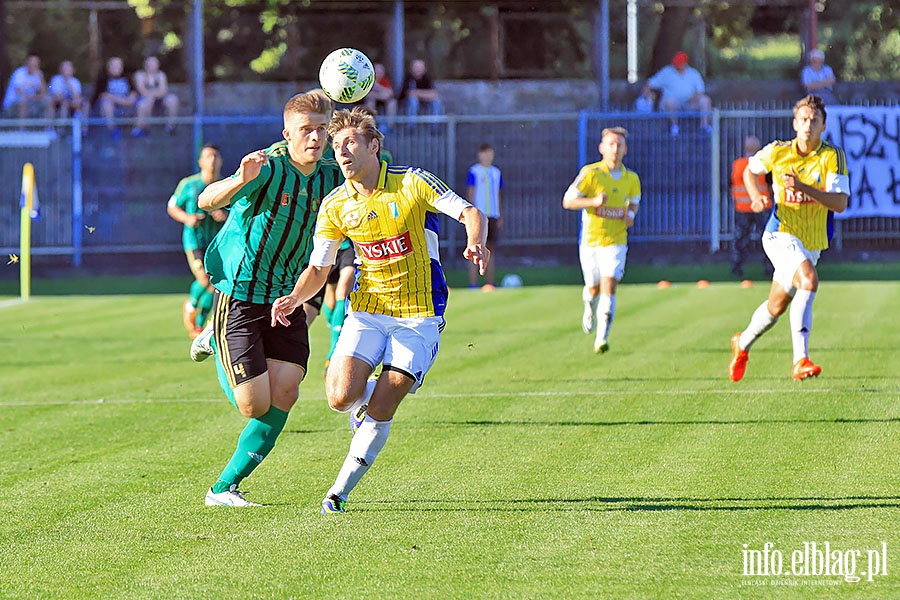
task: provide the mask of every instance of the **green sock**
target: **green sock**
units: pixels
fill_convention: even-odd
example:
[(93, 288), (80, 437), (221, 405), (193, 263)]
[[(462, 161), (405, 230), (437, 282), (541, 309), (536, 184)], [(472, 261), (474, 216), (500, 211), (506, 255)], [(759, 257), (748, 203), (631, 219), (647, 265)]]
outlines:
[(237, 408), (236, 402), (234, 396), (233, 390), (230, 386), (225, 369), (221, 362), (214, 336), (210, 340), (210, 344), (214, 351), (216, 358), (217, 377), (221, 388), (230, 402)]
[(213, 493), (225, 492), (232, 484), (239, 485), (242, 480), (250, 475), (274, 447), (277, 438), (283, 429), (289, 413), (272, 406), (268, 412), (260, 417), (249, 420), (239, 438), (236, 450), (217, 481), (213, 487)]
[(323, 303), (321, 310), (322, 315), (326, 323), (330, 325), (334, 309), (327, 306), (329, 305)]
[(199, 297), (197, 303), (198, 312), (195, 323), (197, 327), (204, 327), (209, 317), (213, 305), (214, 295), (208, 288), (204, 288), (203, 292)]
[(329, 321), (329, 325), (331, 333), (331, 345), (327, 357), (328, 361), (332, 356), (335, 348), (345, 319), (345, 300), (337, 300)]
[(195, 280), (191, 285), (189, 294), (191, 305), (195, 307), (199, 306), (199, 300), (201, 296), (206, 290), (206, 289), (202, 284)]

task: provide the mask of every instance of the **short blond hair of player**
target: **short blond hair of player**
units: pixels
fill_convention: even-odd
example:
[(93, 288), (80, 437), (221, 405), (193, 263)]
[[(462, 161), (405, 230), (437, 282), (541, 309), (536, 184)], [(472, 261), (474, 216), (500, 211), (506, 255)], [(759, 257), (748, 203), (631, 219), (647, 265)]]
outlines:
[(757, 183), (757, 175), (772, 173), (774, 206), (763, 235), (763, 247), (774, 267), (773, 281), (767, 299), (755, 310), (747, 327), (732, 337), (732, 359), (729, 365), (729, 376), (732, 381), (740, 381), (744, 376), (752, 344), (775, 324), (790, 305), (790, 323), (793, 351), (792, 379), (800, 380), (818, 376), (823, 369), (809, 359), (809, 337), (812, 326), (812, 307), (819, 283), (816, 266), (822, 250), (827, 249), (833, 230), (835, 213), (843, 212), (848, 206), (850, 184), (843, 150), (823, 140), (826, 122), (825, 105), (818, 96), (808, 95), (794, 105), (792, 126), (797, 135), (793, 140), (772, 142), (752, 156), (744, 173), (744, 183), (751, 198), (751, 210), (761, 212), (768, 203)]
[[(440, 264), (437, 228), (439, 211), (465, 224), (467, 241), (463, 256), (477, 265), (482, 273), (490, 254), (486, 246), (487, 217), (432, 174), (419, 168), (391, 165), (380, 160), (382, 138), (370, 109), (358, 106), (351, 111), (337, 111), (329, 125), (335, 157), (347, 181), (324, 198), (319, 214), (310, 265), (301, 275), (291, 294), (278, 299), (272, 306), (272, 323), (286, 325), (292, 310), (322, 286), (343, 240), (348, 237), (354, 244), (359, 260), (357, 286), (350, 296), (350, 311), (345, 320), (327, 372), (326, 390), (329, 404), (336, 411), (349, 413), (354, 436), (345, 461), (322, 503), (322, 513), (344, 512), (347, 497), (368, 470), (386, 442), (394, 415), (404, 397), (418, 388), (436, 358), (448, 290)], [(383, 368), (376, 382), (368, 380), (379, 363)]]
[(584, 280), (582, 329), (587, 335), (596, 331), (594, 346), (595, 353), (606, 353), (609, 349), (608, 339), (615, 312), (617, 283), (623, 278), (627, 254), (627, 230), (633, 225), (641, 197), (640, 177), (622, 164), (627, 151), (627, 130), (621, 127), (610, 127), (602, 130), (598, 149), (603, 160), (582, 167), (577, 177), (567, 190), (562, 201), (564, 209), (581, 211), (582, 217), (579, 246), (579, 254)]

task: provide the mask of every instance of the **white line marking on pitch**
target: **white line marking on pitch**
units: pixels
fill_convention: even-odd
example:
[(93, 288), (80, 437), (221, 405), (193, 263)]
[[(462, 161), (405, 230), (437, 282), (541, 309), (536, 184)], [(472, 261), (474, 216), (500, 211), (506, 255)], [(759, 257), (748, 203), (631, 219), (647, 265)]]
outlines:
[(12, 298), (0, 302), (0, 308), (3, 308), (16, 305), (25, 303), (26, 300), (19, 298)]
[[(727, 390), (693, 390), (689, 391), (677, 390), (619, 391), (606, 390), (594, 391), (514, 392), (503, 393), (497, 392), (483, 392), (444, 394), (438, 393), (419, 396), (423, 399), (443, 399), (485, 397), (513, 397), (517, 396), (538, 397), (603, 396), (621, 395), (626, 396), (651, 396), (685, 394), (780, 394), (789, 393), (793, 395), (799, 394), (823, 394), (864, 392), (868, 393), (874, 390), (849, 389), (845, 390), (823, 389), (795, 390), (776, 389), (744, 390), (725, 389)], [(0, 407), (59, 406), (84, 406), (108, 404), (163, 404), (186, 403), (224, 403), (228, 401), (224, 397), (219, 399), (205, 398), (179, 399), (111, 399), (56, 401), (0, 401)], [(325, 400), (323, 394), (314, 396), (300, 396), (299, 401)], [(896, 390), (877, 390), (882, 393)]]

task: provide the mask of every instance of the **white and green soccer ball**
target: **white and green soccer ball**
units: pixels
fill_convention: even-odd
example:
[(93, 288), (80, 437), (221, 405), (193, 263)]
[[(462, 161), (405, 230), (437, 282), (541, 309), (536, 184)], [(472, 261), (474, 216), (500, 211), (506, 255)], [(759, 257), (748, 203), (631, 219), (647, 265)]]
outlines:
[(319, 81), (322, 89), (332, 100), (342, 103), (354, 103), (365, 97), (373, 86), (375, 77), (373, 65), (368, 57), (362, 52), (353, 48), (340, 48), (330, 53), (323, 61), (319, 73)]

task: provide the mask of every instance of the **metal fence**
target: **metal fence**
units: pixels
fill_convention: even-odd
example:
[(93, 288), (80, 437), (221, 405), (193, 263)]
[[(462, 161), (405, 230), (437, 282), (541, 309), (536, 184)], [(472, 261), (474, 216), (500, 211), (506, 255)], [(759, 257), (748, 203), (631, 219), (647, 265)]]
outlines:
[[(492, 143), (505, 183), (503, 198), (504, 245), (520, 247), (519, 256), (547, 254), (547, 247), (572, 248), (579, 229), (579, 213), (562, 209), (561, 198), (582, 164), (599, 160), (597, 148), (601, 128), (618, 124), (630, 130), (627, 165), (640, 175), (644, 201), (630, 240), (701, 244), (714, 251), (731, 241), (734, 219), (728, 192), (731, 160), (740, 155), (743, 137), (751, 133), (764, 140), (793, 138), (789, 110), (722, 110), (714, 112), (707, 132), (697, 114), (680, 116), (681, 135), (671, 137), (666, 115), (629, 112), (429, 117), (384, 119), (385, 144), (395, 163), (419, 166), (432, 171), (464, 195), (467, 168), (475, 162), (479, 144)], [(155, 120), (149, 137), (131, 138), (129, 120), (119, 120), (116, 133), (100, 121), (0, 121), (0, 169), (4, 210), (0, 210), (0, 253), (16, 252), (19, 240), (18, 200), (22, 166), (26, 161), (34, 163), (42, 218), (33, 227), (33, 253), (70, 256), (77, 265), (85, 253), (123, 253), (180, 250), (180, 226), (166, 214), (166, 203), (179, 179), (196, 171), (197, 139), (214, 142), (222, 148), (226, 171), (234, 171), (244, 153), (281, 139), (280, 117), (205, 117), (199, 119), (184, 117), (172, 134), (164, 132), (161, 120)], [(900, 249), (900, 222), (895, 218), (870, 218), (841, 220), (835, 245), (879, 249)], [(463, 242), (462, 227), (446, 228), (442, 242), (451, 251)]]

